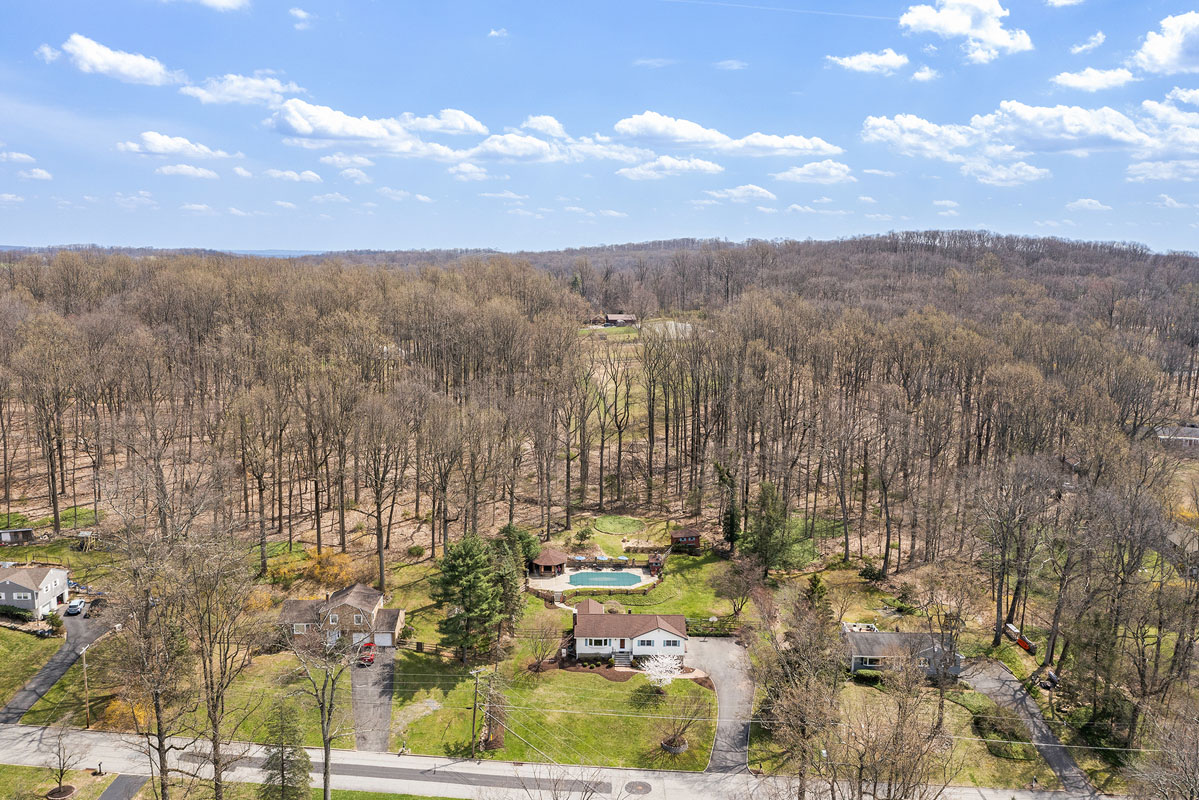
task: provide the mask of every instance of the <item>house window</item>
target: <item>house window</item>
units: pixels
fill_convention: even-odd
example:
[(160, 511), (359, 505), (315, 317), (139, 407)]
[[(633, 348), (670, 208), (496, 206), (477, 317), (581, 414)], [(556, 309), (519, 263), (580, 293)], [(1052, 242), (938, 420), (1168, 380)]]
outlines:
[(307, 630), (307, 623), (294, 623), (293, 626), (293, 634), (298, 635), (304, 634)]
[(663, 643), (663, 647), (678, 647), (681, 645), (681, 641), (677, 639), (666, 639)]
[(880, 665), (881, 661), (879, 658), (873, 657), (863, 657), (861, 660), (863, 666), (868, 668), (872, 667), (876, 667)]
[(328, 620), (331, 625), (337, 625), (340, 617), (336, 614), (329, 614)]
[(31, 594), (27, 592), (17, 592), (13, 593), (13, 600), (31, 600)]
[(637, 641), (637, 647), (653, 647), (655, 642), (651, 639), (642, 639)]
[(359, 614), (354, 614), (354, 625), (363, 625), (363, 615)]
[(608, 647), (610, 643), (610, 639), (586, 639), (586, 646), (598, 648), (604, 647)]
[(7, 599), (5, 593), (1, 592), (0, 593), (0, 601)]

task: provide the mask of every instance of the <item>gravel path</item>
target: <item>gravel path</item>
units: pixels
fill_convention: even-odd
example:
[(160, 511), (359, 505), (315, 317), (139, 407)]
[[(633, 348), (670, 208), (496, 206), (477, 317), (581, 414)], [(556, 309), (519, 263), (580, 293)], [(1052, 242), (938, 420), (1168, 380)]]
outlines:
[(686, 664), (707, 673), (715, 685), (718, 703), (716, 737), (710, 761), (705, 771), (711, 773), (734, 773), (747, 771), (750, 721), (752, 716), (753, 684), (749, 674), (749, 665), (745, 650), (730, 638), (692, 638), (687, 644)]
[(987, 659), (981, 659), (970, 664), (961, 675), (975, 690), (987, 696), (999, 705), (1016, 711), (1029, 727), (1033, 743), (1058, 778), (1064, 789), (1075, 797), (1091, 797), (1097, 795), (1086, 774), (1076, 764), (1068, 748), (1063, 747), (1048, 726), (1037, 704), (1029, 695), (1019, 680), (1001, 663)]

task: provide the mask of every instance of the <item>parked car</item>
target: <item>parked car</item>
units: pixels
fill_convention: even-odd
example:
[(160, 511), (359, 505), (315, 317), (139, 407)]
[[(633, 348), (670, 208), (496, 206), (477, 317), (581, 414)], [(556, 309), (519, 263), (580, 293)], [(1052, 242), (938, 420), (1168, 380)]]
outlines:
[(369, 642), (362, 645), (358, 661), (359, 666), (367, 666), (373, 664), (375, 660), (375, 645)]
[(82, 599), (76, 598), (69, 603), (65, 614), (69, 616), (77, 615), (83, 612), (86, 605), (86, 601)]

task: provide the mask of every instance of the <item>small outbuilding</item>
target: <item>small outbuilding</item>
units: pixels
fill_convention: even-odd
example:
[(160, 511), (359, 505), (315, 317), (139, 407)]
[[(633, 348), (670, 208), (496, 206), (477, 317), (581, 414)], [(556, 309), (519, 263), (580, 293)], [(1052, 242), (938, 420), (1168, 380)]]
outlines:
[(0, 530), (0, 544), (19, 544), (32, 543), (34, 540), (34, 530), (31, 528), (21, 528), (19, 529), (12, 529)]
[(537, 557), (532, 560), (532, 573), (538, 577), (550, 577), (563, 574), (568, 558), (566, 554), (557, 550), (548, 548), (542, 549)]
[(701, 543), (701, 535), (698, 529), (691, 527), (674, 529), (670, 532), (670, 536), (672, 547), (681, 548), (697, 549)]

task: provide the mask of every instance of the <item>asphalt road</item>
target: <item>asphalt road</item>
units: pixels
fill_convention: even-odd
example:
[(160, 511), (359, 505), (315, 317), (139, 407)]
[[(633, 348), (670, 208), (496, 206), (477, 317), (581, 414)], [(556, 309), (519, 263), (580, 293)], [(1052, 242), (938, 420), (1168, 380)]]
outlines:
[[(0, 711), (0, 724), (17, 723), (33, 706), (67, 671), (78, 659), (84, 648), (92, 643), (108, 629), (107, 624), (97, 619), (86, 618), (81, 614), (73, 616), (63, 616), (67, 635), (66, 641), (47, 662)], [(60, 606), (60, 613), (66, 610)]]
[(970, 664), (960, 676), (976, 690), (987, 696), (999, 705), (1016, 711), (1028, 726), (1034, 746), (1049, 765), (1066, 791), (1073, 797), (1092, 797), (1095, 792), (1086, 775), (1076, 764), (1068, 748), (1063, 747), (1047, 725), (1039, 708), (1018, 679), (1001, 663), (986, 658)]
[(394, 670), (395, 649), (388, 647), (377, 648), (375, 662), (369, 666), (351, 666), (351, 677), (353, 716), (356, 735), (356, 748), (361, 751), (385, 752), (389, 750)]
[(705, 772), (714, 773), (734, 773), (748, 771), (748, 748), (753, 696), (753, 684), (749, 674), (749, 665), (745, 650), (731, 638), (711, 637), (691, 639), (687, 644), (686, 664), (706, 672), (715, 684), (718, 704), (716, 736), (711, 757)]

